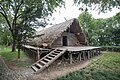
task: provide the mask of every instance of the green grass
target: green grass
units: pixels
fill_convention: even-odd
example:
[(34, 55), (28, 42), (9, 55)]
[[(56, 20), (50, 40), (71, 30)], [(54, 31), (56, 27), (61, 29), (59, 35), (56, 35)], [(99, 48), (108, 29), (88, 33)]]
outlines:
[(95, 61), (91, 61), (93, 62), (87, 67), (78, 71), (73, 72), (66, 75), (58, 78), (54, 80), (120, 80), (120, 53), (114, 52), (108, 52), (106, 53), (105, 53), (101, 56)]
[(24, 66), (22, 67), (27, 66), (31, 65), (28, 63), (26, 63), (26, 61), (28, 57), (23, 53), (25, 52), (21, 51), (20, 56), (21, 57), (19, 61), (17, 58), (18, 56), (18, 52), (17, 51), (13, 52), (12, 52), (10, 47), (7, 47), (3, 45), (0, 45), (0, 56), (1, 56), (6, 60), (4, 61), (10, 62), (18, 66)]
[(89, 67), (94, 67), (98, 69), (106, 69), (116, 71), (120, 71), (120, 53), (118, 52), (108, 52), (104, 53), (102, 56), (98, 57), (100, 58), (93, 62), (92, 63)]
[(120, 48), (120, 46), (102, 46), (100, 47), (107, 48)]

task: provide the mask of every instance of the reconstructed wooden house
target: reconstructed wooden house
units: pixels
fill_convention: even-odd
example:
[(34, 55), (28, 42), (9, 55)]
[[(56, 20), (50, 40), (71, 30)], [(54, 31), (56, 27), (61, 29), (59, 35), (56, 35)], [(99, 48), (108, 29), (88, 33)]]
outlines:
[(30, 44), (33, 46), (41, 47), (43, 44), (47, 44), (50, 48), (56, 47), (69, 46), (87, 46), (88, 44), (86, 37), (79, 24), (79, 21), (76, 19), (72, 19), (70, 20), (69, 20), (65, 22), (58, 24), (55, 25), (51, 27), (44, 29), (41, 31), (36, 33), (34, 37), (31, 41)]
[[(88, 46), (88, 43), (85, 34), (82, 30), (77, 19), (72, 19), (67, 21), (66, 21), (62, 23), (54, 25), (54, 26), (44, 29), (39, 32), (38, 32), (33, 36), (29, 40), (27, 45), (23, 45), (25, 46), (23, 47), (27, 49), (29, 54), (35, 54), (36, 52), (36, 56), (38, 61), (34, 63), (31, 67), (35, 72), (37, 72), (41, 71), (47, 67), (57, 59), (61, 56), (65, 54), (67, 54), (69, 58), (71, 64), (73, 61), (73, 55), (76, 54), (81, 62), (81, 60), (89, 59), (96, 55), (100, 54), (100, 48), (98, 47), (94, 47)], [(41, 57), (42, 54), (44, 54), (45, 55)]]

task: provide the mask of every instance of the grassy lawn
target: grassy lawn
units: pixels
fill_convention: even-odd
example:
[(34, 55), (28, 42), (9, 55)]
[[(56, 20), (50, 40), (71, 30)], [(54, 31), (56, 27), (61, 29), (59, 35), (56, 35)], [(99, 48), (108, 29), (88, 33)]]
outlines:
[(56, 79), (54, 80), (120, 80), (120, 51), (119, 53), (115, 52), (107, 52), (105, 53), (101, 56), (95, 61), (91, 61), (93, 62), (87, 67), (78, 71), (70, 73), (66, 75)]
[(21, 57), (19, 61), (17, 58), (18, 54), (17, 49), (15, 52), (11, 52), (11, 48), (9, 47), (3, 46), (5, 45), (0, 45), (0, 56), (1, 56), (6, 60), (4, 61), (10, 62), (16, 65), (17, 66), (21, 66), (22, 67), (31, 65), (28, 63), (26, 63), (26, 61), (28, 58), (24, 53), (22, 50), (20, 56), (21, 54)]

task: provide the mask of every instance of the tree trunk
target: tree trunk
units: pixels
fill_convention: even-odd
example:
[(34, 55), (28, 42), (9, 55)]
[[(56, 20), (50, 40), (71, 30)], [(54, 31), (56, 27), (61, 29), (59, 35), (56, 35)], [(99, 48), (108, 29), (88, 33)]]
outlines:
[(18, 44), (18, 59), (20, 59), (20, 44)]
[(12, 48), (12, 52), (16, 51), (16, 42), (14, 37), (13, 36)]

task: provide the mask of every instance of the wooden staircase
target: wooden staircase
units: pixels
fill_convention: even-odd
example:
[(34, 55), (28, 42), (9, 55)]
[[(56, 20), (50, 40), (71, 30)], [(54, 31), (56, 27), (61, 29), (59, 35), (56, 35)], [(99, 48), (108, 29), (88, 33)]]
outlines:
[(57, 59), (63, 54), (67, 51), (67, 50), (68, 49), (64, 50), (55, 49), (52, 51), (44, 57), (32, 65), (31, 67), (34, 71), (35, 73), (38, 72), (39, 72), (45, 69), (46, 68)]

